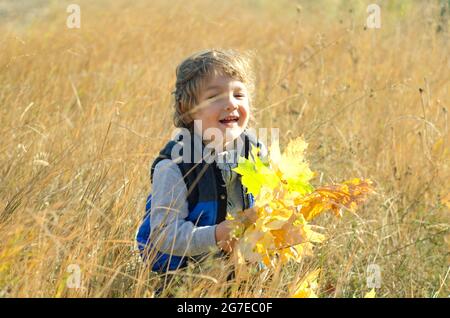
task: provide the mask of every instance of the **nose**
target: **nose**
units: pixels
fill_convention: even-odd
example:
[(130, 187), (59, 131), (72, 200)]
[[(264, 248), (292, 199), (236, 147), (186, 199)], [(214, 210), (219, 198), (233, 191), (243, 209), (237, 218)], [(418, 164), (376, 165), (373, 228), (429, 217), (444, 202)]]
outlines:
[(233, 94), (230, 94), (226, 102), (226, 109), (227, 111), (231, 111), (237, 109), (238, 107), (238, 102), (236, 98), (235, 98)]

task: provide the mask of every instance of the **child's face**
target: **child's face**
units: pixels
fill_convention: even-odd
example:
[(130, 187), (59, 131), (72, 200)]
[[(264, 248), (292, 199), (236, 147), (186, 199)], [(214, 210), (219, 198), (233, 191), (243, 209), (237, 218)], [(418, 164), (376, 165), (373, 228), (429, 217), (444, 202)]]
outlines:
[(234, 140), (241, 134), (248, 124), (249, 116), (249, 93), (244, 83), (238, 80), (232, 78), (226, 75), (215, 75), (205, 84), (199, 95), (199, 106), (193, 115), (193, 120), (202, 120), (202, 130), (203, 138), (208, 140), (208, 136), (205, 136), (205, 131), (209, 128), (215, 128), (221, 131), (223, 140), (225, 145)]

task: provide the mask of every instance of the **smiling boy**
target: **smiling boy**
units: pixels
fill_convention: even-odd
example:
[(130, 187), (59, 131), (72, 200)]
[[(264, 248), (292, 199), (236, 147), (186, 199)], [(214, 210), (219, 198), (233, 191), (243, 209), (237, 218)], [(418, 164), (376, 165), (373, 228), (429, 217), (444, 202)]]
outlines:
[[(232, 50), (206, 50), (190, 56), (179, 65), (176, 71), (177, 79), (175, 87), (174, 124), (188, 134), (190, 138), (174, 138), (168, 142), (152, 165), (151, 174), (153, 192), (148, 198), (145, 217), (136, 237), (143, 257), (151, 260), (153, 271), (163, 272), (186, 266), (188, 259), (202, 256), (211, 252), (231, 252), (233, 247), (230, 222), (224, 219), (228, 213), (235, 215), (239, 214), (249, 223), (256, 221), (253, 197), (242, 184), (240, 176), (232, 170), (236, 165), (239, 156), (249, 157), (250, 146), (266, 149), (256, 138), (246, 130), (251, 113), (251, 97), (254, 85), (254, 81), (248, 58)], [(174, 147), (191, 150), (193, 157), (202, 157), (200, 163), (189, 160), (175, 161), (172, 155)], [(214, 162), (207, 162), (204, 157), (205, 149), (212, 145), (217, 149), (227, 150), (213, 152)], [(234, 147), (238, 140), (245, 147)]]

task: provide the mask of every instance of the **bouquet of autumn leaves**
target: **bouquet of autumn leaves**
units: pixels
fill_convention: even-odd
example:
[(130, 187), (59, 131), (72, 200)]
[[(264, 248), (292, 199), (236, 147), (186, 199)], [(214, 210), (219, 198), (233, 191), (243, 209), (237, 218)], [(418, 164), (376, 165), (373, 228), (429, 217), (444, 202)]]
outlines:
[(257, 156), (259, 148), (251, 148), (251, 159), (240, 157), (237, 168), (232, 169), (242, 176), (242, 183), (255, 197), (255, 205), (257, 209), (257, 221), (249, 226), (245, 227), (239, 216), (233, 218), (230, 214), (226, 217), (234, 223), (233, 236), (238, 239), (234, 249), (238, 263), (242, 265), (248, 262), (262, 262), (267, 266), (275, 267), (276, 262), (286, 262), (291, 259), (298, 262), (306, 255), (311, 255), (313, 244), (325, 241), (324, 235), (315, 231), (316, 227), (309, 223), (313, 218), (326, 211), (330, 211), (337, 216), (341, 216), (344, 209), (355, 211), (357, 205), (364, 201), (368, 194), (373, 191), (371, 180), (354, 179), (337, 184), (325, 185), (315, 188), (309, 182), (316, 175), (310, 169), (304, 155), (308, 144), (300, 137), (291, 141), (284, 152), (280, 153), (279, 145), (275, 143), (269, 148), (268, 161), (264, 162)]

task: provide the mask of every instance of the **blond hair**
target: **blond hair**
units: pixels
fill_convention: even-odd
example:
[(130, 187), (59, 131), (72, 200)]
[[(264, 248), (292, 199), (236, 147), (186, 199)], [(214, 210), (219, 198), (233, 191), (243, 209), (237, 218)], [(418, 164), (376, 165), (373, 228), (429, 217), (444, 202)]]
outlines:
[(192, 120), (191, 115), (194, 109), (198, 104), (199, 93), (206, 81), (214, 75), (220, 74), (229, 76), (240, 81), (246, 85), (249, 95), (249, 100), (250, 106), (254, 90), (254, 74), (251, 65), (252, 55), (250, 52), (244, 53), (240, 53), (234, 50), (211, 49), (198, 52), (185, 59), (176, 69), (176, 81), (174, 95), (175, 99), (174, 104), (174, 114), (173, 118), (175, 127), (192, 128)]

